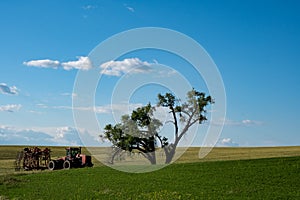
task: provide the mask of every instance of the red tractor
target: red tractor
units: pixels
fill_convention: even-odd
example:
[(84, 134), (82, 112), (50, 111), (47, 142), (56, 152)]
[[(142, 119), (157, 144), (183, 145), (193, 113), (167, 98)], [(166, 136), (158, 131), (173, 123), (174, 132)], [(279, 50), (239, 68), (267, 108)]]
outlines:
[(70, 148), (66, 148), (66, 156), (60, 158), (55, 160), (51, 160), (48, 164), (48, 168), (49, 170), (64, 169), (76, 168), (87, 167), (92, 167), (93, 165), (91, 161), (91, 156), (85, 155), (86, 154), (81, 154), (81, 147), (77, 148), (69, 147)]

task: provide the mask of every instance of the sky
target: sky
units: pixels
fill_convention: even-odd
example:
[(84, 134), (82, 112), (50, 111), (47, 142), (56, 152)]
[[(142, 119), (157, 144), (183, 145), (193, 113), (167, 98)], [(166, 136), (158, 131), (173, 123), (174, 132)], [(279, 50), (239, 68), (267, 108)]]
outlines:
[[(120, 115), (128, 113), (132, 109), (150, 102), (155, 106), (157, 94), (171, 91), (168, 85), (151, 84), (143, 85), (126, 96), (130, 99), (126, 106), (119, 98), (120, 93), (113, 93), (116, 88), (128, 85), (128, 78), (133, 82), (141, 77), (172, 81), (172, 87), (181, 88), (183, 93), (187, 92), (179, 77), (184, 77), (194, 89), (209, 93), (203, 77), (195, 74), (195, 70), (187, 61), (172, 53), (153, 49), (144, 49), (127, 53), (115, 59), (100, 63), (99, 69), (101, 77), (94, 94), (95, 108), (72, 107), (72, 102), (79, 94), (74, 93), (74, 84), (80, 71), (91, 71), (91, 64), (88, 55), (102, 42), (114, 35), (134, 28), (151, 27), (161, 27), (179, 32), (191, 38), (202, 46), (214, 61), (222, 77), (226, 94), (226, 118), (209, 121), (200, 126), (192, 145), (198, 146), (202, 144), (209, 125), (216, 126), (225, 123), (216, 146), (289, 146), (300, 145), (300, 108), (298, 104), (300, 99), (300, 63), (299, 59), (300, 45), (300, 1), (257, 1), (219, 1), (213, 0), (187, 1), (88, 1), (84, 0), (72, 1), (61, 0), (41, 1), (27, 1), (0, 1), (0, 145), (83, 145), (79, 136), (89, 137), (92, 145), (102, 145), (98, 137), (106, 123), (115, 123), (120, 119)], [(73, 114), (73, 110), (83, 110), (93, 112), (97, 118), (100, 130), (91, 130), (87, 127), (77, 127)], [(208, 114), (214, 111), (212, 107), (208, 107)], [(157, 64), (169, 67), (154, 68)]]

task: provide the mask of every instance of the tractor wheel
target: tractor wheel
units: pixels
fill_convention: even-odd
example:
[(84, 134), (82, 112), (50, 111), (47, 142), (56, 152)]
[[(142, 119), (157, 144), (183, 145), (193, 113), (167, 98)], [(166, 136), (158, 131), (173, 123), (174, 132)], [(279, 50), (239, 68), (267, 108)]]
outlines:
[(70, 169), (71, 168), (71, 164), (70, 161), (66, 160), (67, 161), (64, 161), (63, 165), (63, 169)]
[(56, 162), (52, 160), (52, 162), (51, 160), (48, 164), (48, 169), (50, 170), (54, 170), (57, 166), (56, 167)]
[(87, 162), (85, 166), (88, 167), (93, 167), (93, 163), (89, 162), (88, 164)]

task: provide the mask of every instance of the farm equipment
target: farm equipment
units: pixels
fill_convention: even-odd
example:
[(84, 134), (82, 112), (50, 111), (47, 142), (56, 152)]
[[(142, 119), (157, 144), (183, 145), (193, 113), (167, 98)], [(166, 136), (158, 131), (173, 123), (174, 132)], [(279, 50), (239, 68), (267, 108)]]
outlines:
[(92, 167), (93, 165), (91, 161), (91, 156), (85, 155), (86, 154), (81, 154), (81, 147), (77, 148), (69, 147), (70, 148), (66, 148), (66, 156), (60, 158), (55, 160), (51, 160), (48, 164), (48, 169), (52, 170), (61, 169), (79, 168), (84, 167)]
[(36, 147), (32, 148), (24, 148), (22, 151), (18, 152), (17, 153), (16, 159), (15, 162), (15, 170), (20, 172), (21, 164), (24, 170), (43, 169), (46, 169), (51, 159), (50, 153), (50, 149), (46, 148), (42, 150), (40, 148)]

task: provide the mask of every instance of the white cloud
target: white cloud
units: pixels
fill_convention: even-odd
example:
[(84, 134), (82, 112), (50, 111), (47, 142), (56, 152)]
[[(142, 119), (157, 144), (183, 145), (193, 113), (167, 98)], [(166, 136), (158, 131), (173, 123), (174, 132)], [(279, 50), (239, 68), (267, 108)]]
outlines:
[(127, 9), (131, 12), (135, 12), (135, 9), (132, 7), (126, 6)]
[(44, 108), (44, 109), (49, 107), (47, 105), (42, 103), (39, 103), (35, 105), (38, 107), (43, 108)]
[[(151, 65), (154, 63), (150, 63), (146, 61), (142, 61), (138, 58), (128, 58), (121, 61), (109, 61), (100, 65), (100, 67), (101, 73), (106, 75), (113, 76), (121, 76), (122, 74), (137, 73), (146, 73), (150, 71), (151, 69)], [(61, 68), (68, 71), (73, 69), (82, 70), (90, 70), (92, 67), (92, 63), (90, 59), (88, 57), (84, 56), (78, 56), (76, 61), (71, 61), (61, 62), (57, 60), (44, 59), (42, 60), (36, 60), (26, 61), (22, 63), (25, 65), (31, 67), (44, 68), (48, 68), (57, 69)], [(172, 75), (175, 71), (170, 71), (168, 76)], [(157, 62), (156, 60), (153, 62)]]
[(75, 93), (63, 93), (60, 95), (64, 96), (77, 97), (77, 94)]
[(235, 147), (239, 146), (239, 144), (235, 142), (230, 138), (222, 138), (224, 139), (220, 139), (217, 145), (219, 146), (228, 147)]
[(30, 110), (27, 112), (34, 114), (39, 114), (39, 115), (44, 113), (39, 111), (34, 110)]
[(19, 129), (14, 127), (8, 126), (0, 125), (0, 145), (32, 145), (55, 146), (74, 146), (83, 145), (79, 135), (86, 137), (91, 145), (96, 145), (94, 146), (101, 144), (97, 140), (97, 138), (93, 137), (90, 133), (85, 130), (77, 130), (76, 128), (67, 126), (63, 127), (39, 127), (28, 129)]
[(65, 62), (61, 63), (61, 64), (63, 68), (63, 69), (67, 70), (76, 69), (84, 70), (88, 70), (92, 68), (92, 65), (90, 59), (88, 57), (80, 56), (79, 56), (77, 61), (73, 61)]
[(25, 129), (19, 130), (13, 127), (1, 126), (0, 127), (0, 144), (3, 145), (53, 145), (55, 144), (51, 141), (52, 137), (50, 135), (43, 132), (33, 130), (29, 129)]
[(149, 63), (145, 61), (144, 62), (142, 61), (138, 58), (128, 58), (121, 61), (109, 61), (105, 63), (101, 64), (100, 68), (102, 69), (101, 72), (103, 74), (111, 76), (121, 76), (122, 74), (133, 73), (145, 73), (150, 71), (151, 69), (151, 63)]
[(230, 126), (256, 126), (263, 125), (263, 122), (259, 121), (246, 119), (244, 120), (237, 121), (237, 120), (224, 119), (220, 119), (216, 121), (211, 121), (212, 125), (221, 126), (219, 125)]
[(51, 108), (58, 109), (66, 109), (84, 111), (94, 112), (98, 114), (105, 114), (115, 112), (126, 114), (139, 107), (144, 106), (141, 104), (129, 104), (123, 103), (125, 104), (116, 104), (100, 106), (90, 107), (81, 107), (63, 106), (54, 106)]
[(131, 12), (135, 12), (135, 9), (131, 6), (126, 5), (128, 4), (123, 4), (124, 7)]
[(7, 104), (9, 105), (4, 105), (0, 106), (0, 112), (3, 111), (10, 112), (14, 112), (19, 110), (22, 106), (19, 104)]
[(97, 5), (86, 5), (81, 8), (85, 10), (90, 10), (98, 8), (97, 7)]
[(74, 146), (83, 145), (78, 132), (76, 129), (76, 128), (66, 126), (64, 127), (58, 127), (56, 131), (56, 134), (54, 138), (54, 141), (59, 144), (66, 144)]
[(168, 70), (163, 70), (157, 71), (156, 76), (156, 77), (161, 78), (166, 78), (175, 77), (177, 74), (177, 76), (181, 74), (177, 71), (172, 69), (166, 69)]
[(56, 109), (62, 109), (73, 110), (86, 111), (90, 111), (98, 113), (108, 113), (108, 109), (107, 109), (103, 107), (80, 107), (64, 106), (54, 106), (51, 108)]
[(252, 125), (261, 125), (264, 123), (260, 121), (251, 120), (247, 119), (244, 120), (242, 120), (242, 124), (245, 125), (249, 125), (247, 126)]
[(43, 60), (32, 60), (27, 62), (23, 62), (24, 65), (32, 67), (45, 68), (50, 68), (57, 69), (59, 67), (60, 63), (59, 61), (55, 60), (45, 59), (41, 59)]
[(103, 114), (110, 113), (112, 110), (110, 106), (97, 106), (90, 109), (91, 110), (98, 114)]
[(18, 95), (18, 91), (19, 91), (16, 86), (8, 86), (8, 85), (4, 83), (0, 83), (0, 92), (3, 94)]
[(48, 68), (57, 69), (60, 67), (61, 67), (65, 70), (79, 69), (82, 70), (88, 70), (92, 68), (91, 62), (88, 57), (81, 56), (77, 56), (78, 60), (73, 61), (63, 62), (61, 63), (60, 61), (47, 59), (41, 60), (32, 60), (27, 62), (23, 62), (24, 65), (32, 67), (44, 68)]

